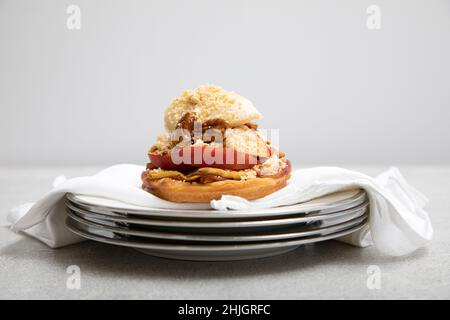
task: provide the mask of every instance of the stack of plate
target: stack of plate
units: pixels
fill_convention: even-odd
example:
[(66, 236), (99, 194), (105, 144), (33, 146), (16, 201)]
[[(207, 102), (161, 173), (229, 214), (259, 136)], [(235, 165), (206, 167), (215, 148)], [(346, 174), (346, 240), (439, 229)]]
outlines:
[(244, 211), (187, 210), (161, 209), (151, 209), (138, 207), (107, 199), (68, 194), (66, 200), (69, 215), (66, 224), (71, 231), (85, 238), (109, 244), (134, 248), (147, 254), (171, 259), (214, 261), (237, 260), (266, 257), (291, 251), (301, 245), (338, 238), (360, 230), (368, 221), (368, 201), (363, 190), (354, 190), (330, 195), (304, 203), (276, 208)]

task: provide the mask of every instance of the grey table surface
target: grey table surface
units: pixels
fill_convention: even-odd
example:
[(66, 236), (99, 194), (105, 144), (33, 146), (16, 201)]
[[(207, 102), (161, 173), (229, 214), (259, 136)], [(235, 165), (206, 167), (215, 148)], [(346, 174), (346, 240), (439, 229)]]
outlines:
[[(399, 166), (402, 172), (410, 182), (430, 198), (428, 209), (435, 228), (435, 237), (429, 245), (406, 257), (396, 258), (383, 256), (373, 247), (361, 249), (333, 241), (304, 246), (292, 252), (280, 256), (257, 260), (234, 262), (188, 262), (168, 260), (147, 256), (130, 249), (89, 242), (54, 250), (24, 235), (14, 233), (7, 227), (6, 216), (9, 209), (19, 204), (36, 200), (49, 189), (54, 177), (61, 174), (71, 177), (95, 173), (99, 167), (0, 167), (0, 298), (5, 299), (324, 299), (450, 299), (450, 166)], [(79, 266), (81, 271), (81, 286), (79, 290), (68, 289), (66, 283), (69, 276), (66, 269), (73, 264)], [(378, 266), (381, 280), (379, 290), (367, 287), (368, 267), (373, 265)], [(377, 166), (345, 166), (372, 175), (379, 173), (386, 168)]]

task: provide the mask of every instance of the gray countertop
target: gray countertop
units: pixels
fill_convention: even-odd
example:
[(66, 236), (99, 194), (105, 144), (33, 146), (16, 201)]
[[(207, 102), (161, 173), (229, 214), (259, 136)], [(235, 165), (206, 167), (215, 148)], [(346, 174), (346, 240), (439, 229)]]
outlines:
[[(395, 258), (382, 256), (375, 248), (360, 249), (333, 241), (301, 247), (294, 251), (280, 256), (257, 260), (234, 262), (188, 262), (168, 260), (150, 257), (129, 249), (92, 242), (87, 242), (56, 250), (50, 249), (43, 244), (23, 235), (11, 232), (6, 225), (6, 216), (9, 209), (19, 204), (35, 200), (48, 190), (54, 177), (60, 174), (70, 177), (95, 173), (100, 168), (90, 167), (0, 167), (0, 299), (106, 299), (110, 298), (163, 299), (339, 299), (353, 298), (374, 299), (420, 299), (425, 298), (450, 299), (450, 166), (400, 166), (401, 170), (408, 180), (431, 199), (428, 207), (435, 229), (435, 239), (426, 247), (407, 257)], [(68, 289), (66, 283), (69, 276), (66, 269), (73, 264), (79, 266), (81, 271), (81, 286), (79, 290)], [(380, 289), (368, 289), (368, 266), (376, 265), (380, 271)], [(380, 172), (385, 168), (346, 166), (373, 175)]]

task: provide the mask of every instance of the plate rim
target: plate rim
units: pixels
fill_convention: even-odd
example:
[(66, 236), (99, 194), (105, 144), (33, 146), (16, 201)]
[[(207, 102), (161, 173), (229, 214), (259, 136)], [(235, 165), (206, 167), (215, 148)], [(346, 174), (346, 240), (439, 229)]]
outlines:
[[(342, 208), (341, 210), (349, 209), (362, 203), (367, 200), (367, 195), (364, 189), (353, 188), (348, 190), (331, 193), (308, 201), (292, 205), (269, 208), (245, 210), (228, 210), (224, 211), (212, 209), (199, 210), (191, 209), (143, 208), (141, 210), (117, 208), (106, 206), (102, 207), (82, 201), (76, 197), (83, 196), (72, 193), (66, 193), (66, 199), (88, 211), (99, 213), (116, 213), (137, 215), (150, 216), (170, 217), (202, 219), (229, 219), (250, 218), (274, 216), (279, 216), (302, 213), (307, 214), (319, 211), (326, 213)], [(341, 193), (348, 193), (354, 192), (353, 196), (325, 205), (310, 204), (311, 201)]]
[(167, 227), (190, 228), (194, 229), (199, 228), (236, 228), (238, 223), (239, 228), (245, 228), (271, 226), (277, 226), (298, 223), (312, 222), (322, 220), (327, 220), (337, 218), (363, 210), (367, 210), (370, 201), (366, 200), (363, 204), (353, 208), (328, 214), (312, 214), (304, 216), (289, 218), (280, 218), (260, 220), (249, 220), (229, 222), (213, 222), (164, 220), (149, 219), (130, 217), (118, 215), (109, 215), (86, 211), (69, 203), (66, 203), (67, 209), (75, 211), (87, 216), (116, 222), (120, 222), (141, 225), (160, 227)]
[(259, 250), (275, 248), (280, 248), (326, 241), (346, 236), (362, 229), (368, 222), (364, 221), (360, 224), (352, 228), (340, 232), (325, 236), (303, 238), (292, 240), (288, 240), (270, 241), (251, 244), (244, 244), (224, 245), (216, 244), (212, 245), (198, 244), (193, 245), (167, 244), (158, 244), (149, 242), (145, 243), (140, 242), (131, 239), (127, 242), (117, 239), (110, 239), (104, 236), (97, 235), (93, 235), (85, 231), (77, 229), (73, 224), (71, 220), (67, 219), (66, 222), (66, 227), (71, 231), (81, 237), (91, 240), (108, 244), (131, 248), (137, 248), (151, 250), (189, 252), (206, 252), (210, 250), (224, 252), (246, 250)]
[(289, 232), (284, 233), (279, 230), (273, 230), (276, 232), (262, 235), (227, 235), (185, 234), (177, 232), (163, 232), (151, 231), (131, 230), (129, 228), (118, 226), (109, 226), (85, 219), (79, 216), (75, 213), (69, 213), (69, 218), (74, 220), (78, 223), (105, 231), (111, 232), (126, 236), (135, 236), (145, 238), (150, 238), (164, 240), (189, 241), (196, 242), (252, 242), (267, 241), (282, 240), (319, 235), (324, 235), (321, 233), (326, 232), (325, 235), (340, 231), (356, 225), (370, 217), (366, 209), (362, 214), (347, 221), (323, 227), (315, 228), (311, 228), (305, 231)]

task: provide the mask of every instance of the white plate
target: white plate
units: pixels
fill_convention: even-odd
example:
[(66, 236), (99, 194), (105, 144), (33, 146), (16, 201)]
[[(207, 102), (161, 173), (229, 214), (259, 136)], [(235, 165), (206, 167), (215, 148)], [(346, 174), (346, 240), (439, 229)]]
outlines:
[(210, 242), (245, 242), (266, 241), (281, 240), (304, 237), (317, 236), (325, 236), (334, 233), (339, 232), (358, 225), (368, 218), (366, 211), (362, 211), (362, 214), (358, 213), (358, 216), (346, 222), (324, 227), (313, 225), (302, 226), (297, 225), (274, 230), (270, 230), (265, 229), (261, 231), (249, 232), (245, 234), (233, 233), (224, 235), (216, 234), (177, 233), (175, 232), (162, 232), (157, 229), (149, 231), (143, 228), (120, 226), (113, 224), (112, 225), (106, 221), (96, 220), (92, 221), (81, 217), (73, 212), (69, 212), (69, 217), (79, 223), (90, 227), (124, 236), (133, 236), (156, 239), (183, 241)]
[(362, 204), (354, 208), (338, 212), (326, 214), (311, 214), (304, 216), (298, 216), (286, 218), (279, 218), (260, 220), (230, 221), (218, 221), (214, 222), (198, 220), (185, 221), (167, 220), (161, 220), (145, 218), (136, 218), (112, 213), (104, 214), (94, 213), (80, 208), (70, 203), (67, 203), (68, 212), (74, 211), (84, 218), (112, 221), (118, 223), (125, 223), (130, 225), (158, 227), (185, 229), (230, 229), (247, 228), (276, 227), (297, 224), (302, 224), (314, 222), (325, 222), (330, 220), (343, 219), (342, 222), (350, 220), (355, 215), (364, 214), (368, 205), (367, 201)]
[(293, 250), (301, 245), (319, 242), (333, 239), (348, 235), (359, 230), (364, 226), (365, 222), (357, 226), (344, 231), (331, 234), (326, 236), (312, 237), (283, 241), (276, 241), (228, 245), (217, 245), (177, 244), (151, 241), (119, 236), (113, 233), (103, 231), (80, 224), (73, 220), (68, 218), (66, 222), (68, 229), (84, 238), (108, 244), (138, 249), (139, 251), (149, 255), (172, 259), (198, 261), (226, 261), (251, 259), (267, 257), (284, 253)]
[(240, 211), (219, 211), (211, 209), (203, 210), (173, 209), (144, 208), (124, 203), (114, 200), (103, 198), (70, 194), (67, 195), (68, 202), (75, 204), (79, 207), (87, 211), (103, 214), (107, 214), (112, 213), (130, 215), (137, 215), (149, 217), (158, 217), (182, 219), (226, 219), (265, 218), (277, 216), (283, 216), (302, 213), (304, 214), (321, 212), (322, 213), (329, 213), (349, 209), (361, 204), (366, 200), (366, 193), (362, 190), (358, 189), (332, 194), (303, 203), (294, 205), (274, 208)]

